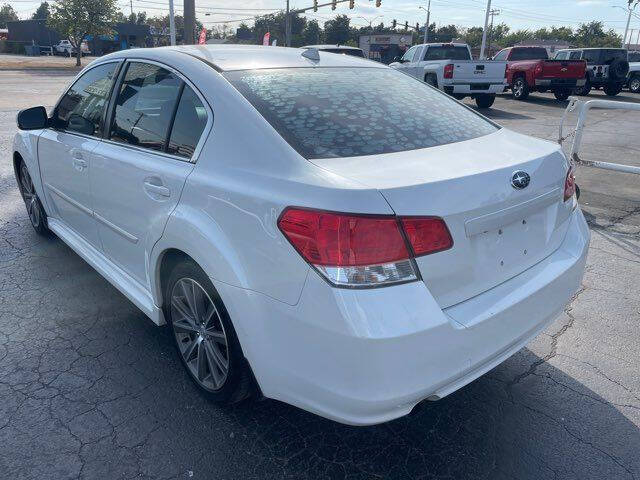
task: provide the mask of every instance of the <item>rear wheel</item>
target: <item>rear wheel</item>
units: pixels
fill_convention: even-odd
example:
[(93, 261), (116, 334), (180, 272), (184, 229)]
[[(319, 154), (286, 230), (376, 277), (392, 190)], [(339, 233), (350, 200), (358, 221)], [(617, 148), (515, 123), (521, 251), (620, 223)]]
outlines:
[(604, 91), (607, 96), (615, 96), (619, 94), (622, 90), (623, 86), (623, 84), (608, 84), (604, 86)]
[(560, 89), (558, 89), (553, 92), (556, 99), (560, 101), (564, 101), (567, 100), (571, 92), (570, 90)]
[(495, 100), (495, 95), (484, 94), (482, 95), (478, 95), (475, 99), (478, 108), (482, 109), (486, 109), (491, 107), (494, 104)]
[(516, 100), (524, 100), (528, 98), (530, 92), (528, 86), (524, 77), (520, 76), (515, 79), (511, 88), (513, 96)]
[(424, 80), (425, 82), (426, 83), (434, 87), (434, 88), (438, 88), (438, 84), (436, 76), (432, 74), (427, 74), (429, 75), (426, 75)]
[(21, 195), (25, 204), (30, 221), (36, 232), (40, 235), (47, 236), (51, 234), (47, 224), (47, 217), (43, 207), (38, 197), (26, 165), (24, 161), (20, 161), (18, 173), (19, 187)]
[(631, 92), (636, 93), (640, 93), (640, 75), (635, 75), (630, 79), (629, 84), (629, 88)]
[(229, 404), (237, 402), (249, 397), (253, 391), (253, 382), (248, 364), (244, 356), (229, 316), (220, 297), (206, 273), (191, 259), (178, 263), (170, 273), (165, 294), (167, 301), (165, 312), (167, 320), (171, 328), (177, 349), (183, 364), (194, 382), (209, 399), (220, 403)]

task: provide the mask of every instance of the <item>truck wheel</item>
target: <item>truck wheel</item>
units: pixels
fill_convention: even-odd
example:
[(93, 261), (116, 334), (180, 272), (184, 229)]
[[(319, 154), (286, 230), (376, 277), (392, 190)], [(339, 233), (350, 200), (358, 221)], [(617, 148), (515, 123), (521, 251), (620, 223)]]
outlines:
[(640, 93), (640, 75), (635, 75), (630, 79), (629, 84), (629, 88), (632, 93)]
[(556, 99), (560, 101), (566, 101), (568, 98), (571, 92), (570, 90), (560, 89), (558, 89), (553, 92)]
[(530, 92), (527, 84), (525, 78), (520, 76), (515, 79), (511, 88), (513, 96), (516, 100), (524, 100), (528, 98)]
[(581, 96), (587, 96), (590, 92), (592, 88), (592, 86), (590, 81), (587, 77), (585, 85), (581, 87), (576, 87), (574, 90), (574, 94)]
[(622, 84), (608, 84), (604, 86), (604, 91), (607, 96), (615, 96), (619, 94), (622, 90), (623, 86)]
[(486, 109), (491, 107), (494, 104), (495, 100), (495, 95), (485, 94), (481, 94), (483, 95), (478, 95), (475, 99), (478, 108), (482, 109)]
[(432, 74), (429, 74), (425, 76), (424, 81), (426, 83), (434, 87), (434, 88), (438, 88), (437, 76), (436, 78), (436, 76)]

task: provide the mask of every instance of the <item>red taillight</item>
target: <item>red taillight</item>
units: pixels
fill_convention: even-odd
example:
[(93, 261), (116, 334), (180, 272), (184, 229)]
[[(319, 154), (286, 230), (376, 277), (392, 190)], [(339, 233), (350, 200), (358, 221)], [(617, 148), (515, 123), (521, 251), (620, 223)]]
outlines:
[(573, 197), (576, 192), (575, 178), (573, 170), (573, 167), (570, 167), (566, 177), (564, 189), (564, 201), (566, 201)]
[(421, 256), (449, 249), (453, 244), (453, 240), (445, 223), (441, 218), (431, 217), (417, 218), (413, 217), (401, 218), (402, 225), (415, 256)]
[(541, 64), (537, 64), (534, 71), (536, 75), (538, 75), (542, 74), (543, 68)]
[(454, 69), (454, 65), (452, 64), (446, 64), (444, 68), (444, 78), (447, 79), (452, 79), (453, 77)]
[(418, 276), (411, 258), (443, 250), (452, 247), (452, 240), (443, 219), (431, 217), (405, 217), (347, 214), (297, 208), (287, 208), (278, 221), (278, 227), (302, 257), (334, 284), (349, 286), (374, 286), (416, 280)]

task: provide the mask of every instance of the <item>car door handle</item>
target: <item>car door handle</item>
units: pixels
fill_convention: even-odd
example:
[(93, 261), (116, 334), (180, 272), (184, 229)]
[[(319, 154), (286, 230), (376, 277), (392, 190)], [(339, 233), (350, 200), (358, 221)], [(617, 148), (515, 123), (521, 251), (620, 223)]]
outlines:
[(144, 187), (147, 192), (152, 194), (159, 195), (165, 197), (170, 197), (171, 193), (169, 188), (165, 186), (152, 183), (149, 181), (144, 181)]

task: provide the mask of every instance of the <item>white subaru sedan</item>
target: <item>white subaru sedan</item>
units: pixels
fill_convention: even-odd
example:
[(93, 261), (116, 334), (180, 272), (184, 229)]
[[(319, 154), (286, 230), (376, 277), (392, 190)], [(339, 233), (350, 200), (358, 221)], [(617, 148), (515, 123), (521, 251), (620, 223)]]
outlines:
[(424, 399), (438, 400), (487, 372), (526, 345), (559, 315), (581, 284), (590, 235), (576, 198), (572, 168), (557, 145), (506, 130), (437, 90), (388, 67), (361, 59), (310, 50), (267, 47), (191, 46), (123, 51), (97, 59), (79, 74), (48, 116), (43, 106), (19, 113), (13, 155), (16, 177), (32, 223), (38, 234), (56, 234), (160, 326), (167, 323), (187, 372), (202, 391), (216, 402), (229, 403), (254, 395), (277, 399), (341, 422), (357, 425), (375, 424), (403, 416)]

